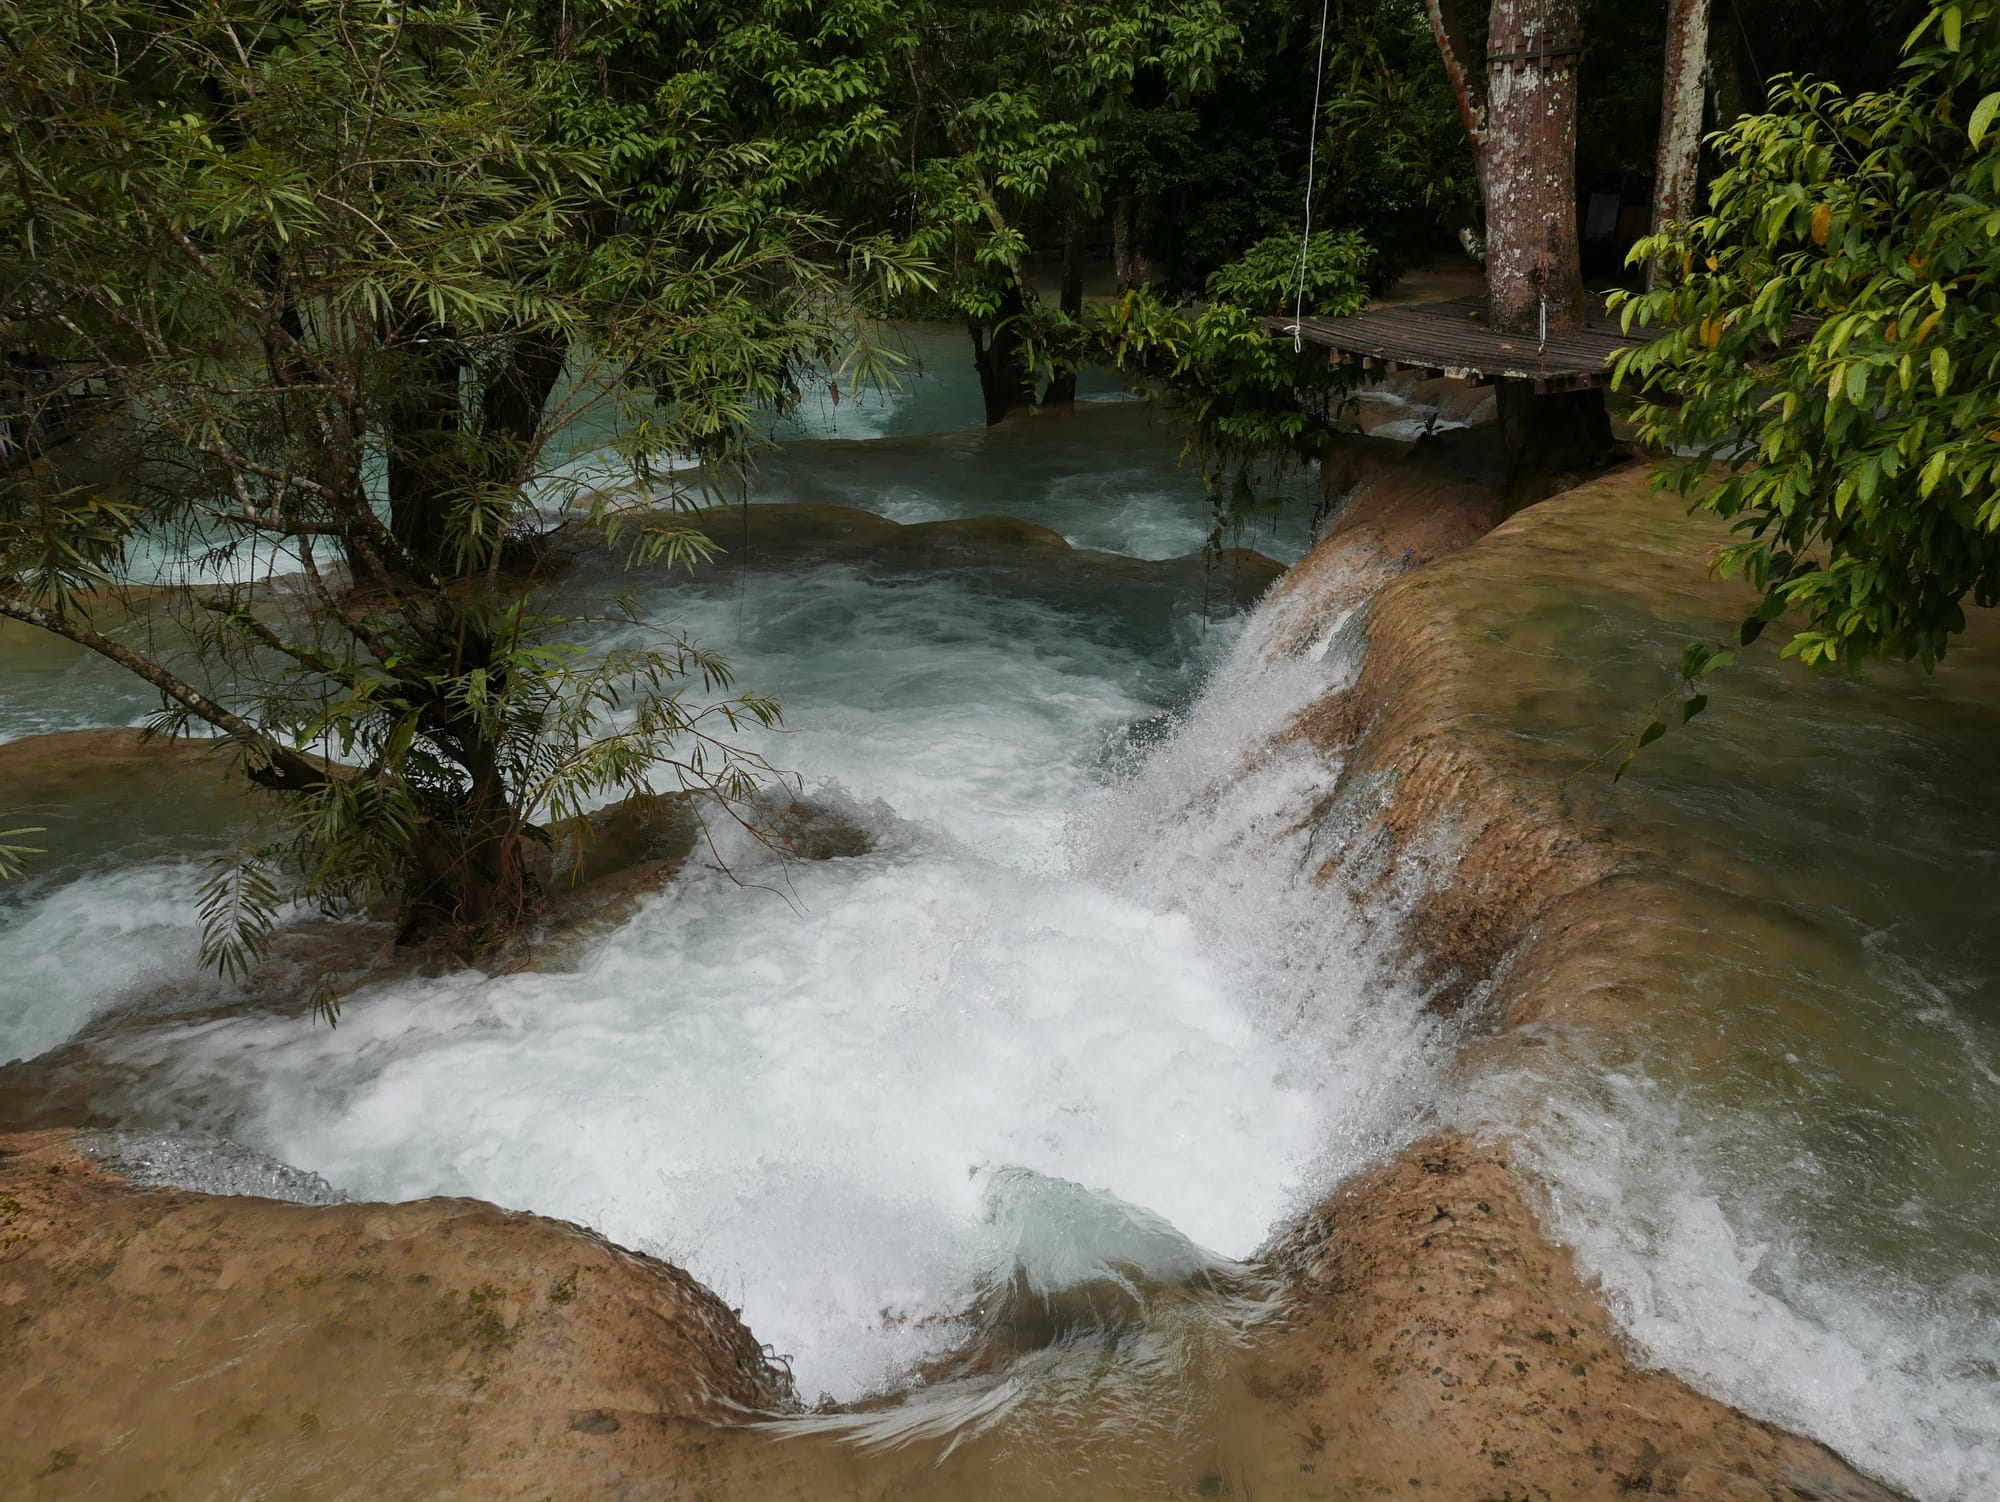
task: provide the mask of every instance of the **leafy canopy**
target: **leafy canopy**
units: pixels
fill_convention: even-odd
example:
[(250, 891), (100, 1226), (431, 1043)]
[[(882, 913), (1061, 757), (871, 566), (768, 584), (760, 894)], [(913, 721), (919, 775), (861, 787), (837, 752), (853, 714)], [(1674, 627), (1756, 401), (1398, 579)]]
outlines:
[[(129, 458), (123, 484), (83, 484), (42, 463), (0, 477), (0, 611), (106, 655), (161, 689), (167, 733), (204, 726), (234, 746), (251, 778), (284, 795), (279, 833), (211, 883), (209, 959), (232, 969), (255, 957), (286, 892), (335, 907), (392, 902), (409, 937), (443, 933), (473, 953), (504, 940), (533, 909), (536, 887), (524, 853), (546, 819), (667, 784), (739, 801), (768, 769), (729, 740), (736, 726), (776, 719), (766, 696), (707, 697), (730, 684), (725, 663), (669, 631), (627, 651), (581, 651), (581, 623), (544, 588), (561, 542), (604, 533), (643, 563), (691, 561), (713, 550), (686, 518), (685, 455), (725, 468), (744, 461), (758, 410), (793, 400), (801, 377), (853, 348), (850, 274), (920, 274), (879, 247), (843, 244), (803, 194), (855, 120), (805, 99), (765, 117), (790, 133), (750, 137), (697, 79), (649, 93), (538, 35), (530, 15), (355, 0), (223, 5), (217, 0), (23, 0), (7, 12), (0, 106), (9, 123), (0, 173), (0, 310), (7, 347), (33, 350), (48, 372), (35, 401), (88, 399), (102, 445)], [(165, 593), (156, 608), (180, 622), (171, 652), (143, 651), (93, 622), (140, 540), (209, 555), (227, 580)], [(613, 451), (627, 483), (593, 488), (562, 462), (581, 450)], [(275, 557), (296, 569), (297, 588), (255, 587)], [(794, 146), (813, 162), (775, 180), (759, 171)]]
[(1666, 287), (1626, 301), (1625, 320), (1665, 329), (1655, 342), (1619, 359), (1618, 378), (1642, 390), (1638, 418), (1644, 437), (1691, 455), (1669, 479), (1694, 505), (1732, 519), (1737, 537), (1717, 558), (1719, 572), (1746, 577), (1764, 597), (1741, 633), (1745, 644), (1788, 613), (1797, 625), (1783, 652), (1816, 667), (1885, 655), (1935, 665), (1965, 623), (1964, 602), (2000, 603), (2000, 130), (2000, 9), (1988, 0), (1934, 6), (1906, 43), (1903, 78), (1893, 89), (1850, 96), (1831, 85), (1793, 78), (1774, 81), (1769, 112), (1745, 117), (1712, 138), (1723, 164), (1704, 216), (1635, 247), (1635, 263), (1662, 256), (1681, 269)]

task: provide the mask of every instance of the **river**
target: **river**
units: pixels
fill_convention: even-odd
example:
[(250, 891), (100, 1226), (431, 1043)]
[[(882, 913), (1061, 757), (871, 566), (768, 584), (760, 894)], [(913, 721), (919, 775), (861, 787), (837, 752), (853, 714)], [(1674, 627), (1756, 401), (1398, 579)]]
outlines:
[[(398, 978), (349, 994), (336, 1030), (248, 1006), (109, 1031), (99, 1048), (132, 1069), (111, 1105), (130, 1126), (225, 1135), (368, 1199), (466, 1194), (583, 1223), (683, 1265), (723, 1295), (790, 1366), (803, 1399), (849, 1403), (900, 1390), (928, 1362), (1050, 1322), (1066, 1290), (1125, 1289), (1141, 1312), (1048, 1347), (1010, 1378), (832, 1426), (869, 1440), (951, 1448), (976, 1435), (1034, 1475), (991, 1494), (1086, 1493), (1093, 1466), (1140, 1493), (1220, 1440), (1203, 1427), (1229, 1350), (1269, 1312), (1244, 1266), (1273, 1234), (1349, 1175), (1440, 1120), (1518, 1136), (1549, 1187), (1548, 1213), (1643, 1354), (1751, 1411), (1810, 1433), (1927, 1502), (1989, 1497), (2000, 1484), (2000, 1212), (1991, 1193), (2000, 1128), (2000, 1009), (1985, 898), (2000, 842), (2000, 804), (1980, 785), (2000, 728), (1979, 648), (1932, 684), (1887, 671), (1859, 686), (1802, 683), (1787, 667), (1745, 668), (1737, 702), (1658, 747), (1621, 791), (1577, 783), (1564, 815), (1631, 852), (1654, 971), (1636, 1024), (1537, 1023), (1531, 1047), (1435, 1010), (1390, 961), (1397, 913), (1420, 894), (1391, 880), (1364, 904), (1301, 874), (1339, 838), (1339, 763), (1281, 734), (1299, 712), (1351, 680), (1367, 647), (1365, 614), (1287, 654), (1217, 606), (1212, 571), (1192, 563), (1213, 523), (1172, 425), (1102, 381), (1077, 412), (978, 429), (977, 387), (950, 330), (910, 335), (927, 369), (901, 392), (816, 398), (762, 461), (744, 499), (753, 505), (858, 507), (907, 523), (1005, 515), (1056, 529), (1080, 550), (987, 541), (931, 552), (860, 546), (766, 559), (744, 547), (696, 578), (624, 574), (609, 557), (587, 557), (564, 587), (585, 602), (632, 590), (643, 618), (724, 651), (743, 684), (781, 697), (787, 726), (756, 744), (851, 841), (839, 858), (786, 864), (722, 830), (664, 889), (539, 971)], [(193, 979), (194, 891), (230, 809), (106, 780), (84, 806), (13, 809), (54, 832), (49, 860), (0, 896), (0, 1059), (49, 1049), (101, 1014)], [(1693, 583), (1627, 590), (1604, 561), (1624, 546), (1681, 547), (1667, 523), (1639, 538), (1585, 524), (1467, 566), (1452, 586), (1464, 633), (1500, 655), (1472, 734), (1524, 785), (1559, 778), (1622, 726), (1680, 640), (1721, 618)], [(16, 635), (0, 635), (0, 739), (135, 722), (148, 700), (112, 669)], [(1289, 563), (1304, 550), (1310, 509), (1298, 499), (1235, 539)]]

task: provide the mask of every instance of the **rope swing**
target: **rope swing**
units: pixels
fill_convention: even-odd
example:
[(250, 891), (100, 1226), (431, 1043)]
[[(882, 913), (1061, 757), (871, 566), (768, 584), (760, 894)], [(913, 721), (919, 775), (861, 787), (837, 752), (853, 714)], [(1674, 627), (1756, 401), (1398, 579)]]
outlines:
[(1294, 318), (1291, 329), (1295, 355), (1303, 350), (1302, 332), (1303, 302), (1311, 235), (1312, 196), (1316, 170), (1316, 150), (1324, 72), (1324, 60), (1331, 0), (1323, 0), (1319, 31), (1312, 113), (1309, 122), (1309, 152), (1304, 194), (1303, 231), (1294, 306)]

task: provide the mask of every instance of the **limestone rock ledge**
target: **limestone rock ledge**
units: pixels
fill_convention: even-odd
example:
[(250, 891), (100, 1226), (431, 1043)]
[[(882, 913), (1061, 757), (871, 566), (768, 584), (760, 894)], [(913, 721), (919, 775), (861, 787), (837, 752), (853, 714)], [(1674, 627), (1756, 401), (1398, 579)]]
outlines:
[[(1632, 1358), (1600, 1297), (1538, 1223), (1539, 1185), (1497, 1145), (1440, 1130), (1336, 1191), (1259, 1259), (1286, 1292), (1287, 1319), (1254, 1340), (1241, 1387), (1244, 1428), (1288, 1437), (1252, 1450), (1234, 1490), (1245, 1497), (1432, 1498), (1487, 1502), (1675, 1496), (1729, 1502), (1884, 1502), (1897, 1496), (1820, 1445), (1763, 1424)], [(1575, 517), (1630, 516), (1645, 505), (1647, 466), (1627, 466), (1496, 526), (1493, 493), (1413, 462), (1360, 490), (1331, 534), (1270, 596), (1272, 649), (1299, 651), (1368, 593), (1367, 654), (1357, 680), (1311, 707), (1289, 732), (1342, 759), (1345, 782), (1367, 778), (1390, 789), (1372, 817), (1404, 873), (1427, 865), (1427, 891), (1401, 922), (1407, 960), (1440, 1011), (1462, 1010), (1495, 1041), (1552, 1012), (1615, 1019), (1647, 952), (1627, 903), (1607, 899), (1628, 858), (1560, 797), (1533, 799), (1501, 765), (1523, 753), (1508, 731), (1519, 684), (1497, 675), (1476, 601), (1516, 577), (1524, 549), (1571, 546), (1564, 529)], [(1630, 572), (1700, 570), (1676, 532), (1669, 545), (1618, 560)], [(1315, 873), (1322, 882), (1354, 880), (1335, 853)]]
[(1823, 1447), (1756, 1422), (1662, 1371), (1639, 1367), (1626, 1354), (1603, 1306), (1580, 1281), (1566, 1252), (1544, 1239), (1504, 1150), (1450, 1132), (1432, 1136), (1336, 1192), (1275, 1246), (1265, 1260), (1290, 1291), (1290, 1311), (1281, 1329), (1255, 1343), (1242, 1383), (1272, 1441), (1251, 1450), (1236, 1492), (1246, 1497), (1451, 1499), (1455, 1502), (1585, 1502), (1655, 1495), (1707, 1502), (1892, 1502), (1895, 1494), (1854, 1472)]
[(682, 1450), (699, 1450), (712, 1421), (788, 1405), (791, 1385), (730, 1310), (686, 1273), (568, 1225), (465, 1200), (308, 1207), (266, 1200), (135, 1191), (74, 1152), (63, 1132), (0, 1137), (0, 1497), (37, 1499), (422, 1498), (428, 1502), (654, 1495)]

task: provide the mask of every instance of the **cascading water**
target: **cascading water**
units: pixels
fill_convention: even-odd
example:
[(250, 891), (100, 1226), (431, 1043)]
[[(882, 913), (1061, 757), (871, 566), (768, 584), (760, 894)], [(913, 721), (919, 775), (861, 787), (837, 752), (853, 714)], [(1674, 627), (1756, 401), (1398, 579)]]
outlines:
[(676, 592), (680, 627), (726, 648), (746, 680), (782, 693), (798, 727), (765, 747), (868, 835), (865, 855), (778, 867), (754, 841), (723, 843), (726, 871), (700, 860), (564, 973), (465, 975), (376, 986), (350, 998), (333, 1033), (286, 1019), (236, 1018), (141, 1034), (149, 1089), (199, 1108), (174, 1124), (223, 1132), (364, 1198), (464, 1193), (583, 1222), (683, 1264), (742, 1308), (749, 1325), (791, 1359), (802, 1393), (848, 1399), (888, 1387), (965, 1339), (979, 1291), (1013, 1275), (1065, 1287), (1119, 1266), (1170, 1281), (1215, 1258), (1246, 1258), (1287, 1214), (1399, 1129), (1429, 1055), (1414, 998), (1364, 1000), (1364, 967), (1332, 902), (1300, 874), (1312, 800), (1330, 791), (1334, 768), (1295, 756), (1246, 756), (1342, 670), (1340, 653), (1272, 662), (1240, 647), (1224, 683), (1131, 779), (1103, 788), (1118, 731), (1156, 712), (1200, 623), (1183, 614), (1184, 641), (1147, 642), (1102, 626), (1120, 586), (1088, 580), (1091, 612), (982, 592), (975, 577), (889, 576), (826, 565)]
[[(1539, 1027), (1535, 1062), (1455, 1061), (1457, 1039), (1382, 962), (1394, 917), (1311, 877), (1339, 848), (1338, 768), (1285, 727), (1353, 673), (1360, 632), (1322, 622), (1304, 652), (1271, 647), (1298, 634), (1268, 609), (1244, 630), (1209, 619), (1198, 590), (1033, 549), (1004, 568), (898, 555), (728, 567), (694, 582), (634, 578), (586, 558), (572, 586), (595, 598), (637, 586), (644, 618), (725, 650), (745, 683), (783, 698), (790, 726), (755, 743), (852, 836), (837, 858), (784, 865), (727, 832), (630, 917), (538, 972), (390, 980), (349, 995), (338, 1032), (245, 1012), (124, 1030), (100, 1047), (141, 1070), (114, 1105), (138, 1127), (224, 1135), (360, 1198), (464, 1193), (580, 1221), (689, 1266), (792, 1363), (802, 1397), (861, 1398), (943, 1369), (963, 1378), (796, 1429), (863, 1447), (1000, 1445), (1065, 1486), (1083, 1446), (1109, 1447), (1102, 1494), (1150, 1485), (1145, 1452), (1198, 1449), (1204, 1373), (1269, 1310), (1239, 1262), (1352, 1169), (1454, 1114), (1516, 1138), (1548, 1183), (1550, 1227), (1578, 1249), (1640, 1353), (1773, 1420), (1808, 1430), (1928, 1502), (1985, 1497), (2000, 1474), (1991, 1217), (1979, 1204), (1997, 1069), (1982, 982), (1943, 985), (1920, 956), (1944, 940), (1895, 914), (1958, 846), (1914, 850), (1870, 899), (1855, 964), (1821, 987), (1819, 1022), (1744, 1002), (1749, 962), (1678, 955), (1729, 1008), (1665, 1005), (1609, 1048)], [(823, 425), (777, 451), (750, 499), (863, 505), (906, 521), (1012, 513), (1142, 558), (1188, 551), (1210, 522), (1166, 435), (1129, 408), (939, 436), (969, 391), (926, 380), (913, 397), (826, 405)], [(103, 830), (67, 829), (50, 866), (0, 907), (0, 1056), (50, 1047), (120, 996), (190, 970), (194, 857), (217, 839), (106, 795)], [(10, 642), (0, 677), (0, 738), (132, 721), (144, 704), (112, 671)], [(1566, 555), (1553, 621), (1597, 623), (1587, 651), (1508, 621), (1481, 625), (1525, 647), (1493, 720), (1513, 728), (1638, 630), (1615, 600), (1585, 599)], [(1731, 800), (1694, 781), (1675, 821), (1761, 839), (1770, 868), (1863, 867), (1873, 857), (1769, 794)], [(1898, 1080), (1930, 1073), (1972, 1126), (1958, 1132)], [(1867, 743), (1877, 758), (1936, 743), (1897, 724)], [(1777, 922), (1750, 949), (1825, 957)], [(1482, 581), (1481, 608), (1532, 591), (1514, 572)], [(1803, 873), (1781, 898), (1809, 911), (1828, 891)], [(1939, 833), (1950, 819), (1917, 808), (1901, 828)], [(135, 864), (119, 848), (136, 827), (157, 858)], [(1816, 797), (1850, 786), (1820, 766)]]

